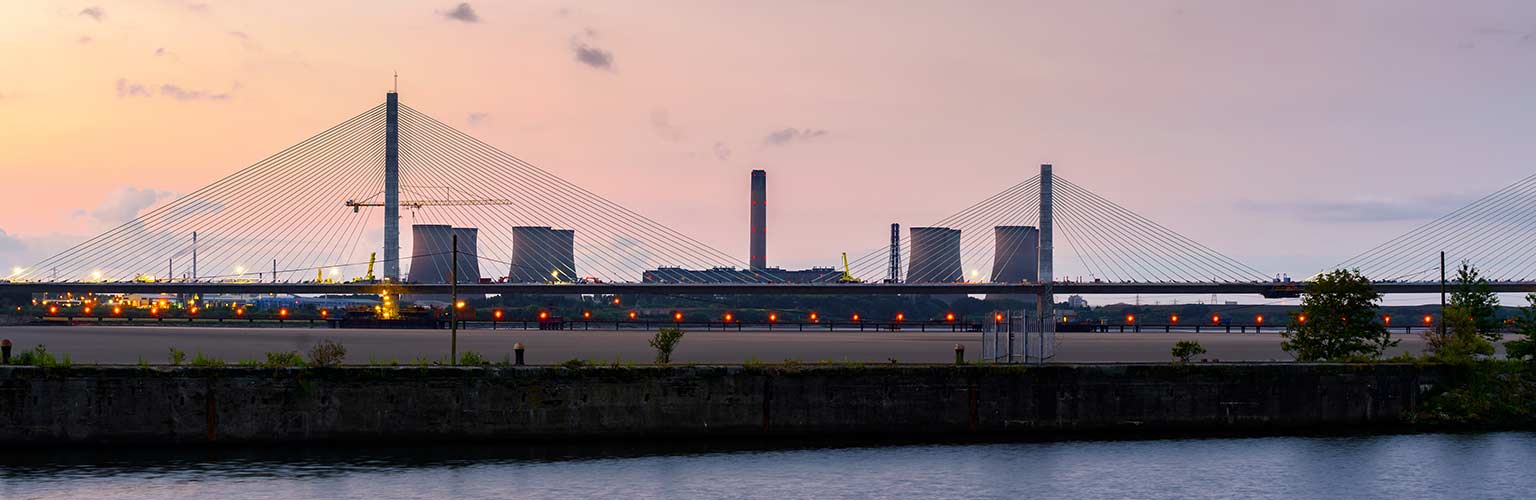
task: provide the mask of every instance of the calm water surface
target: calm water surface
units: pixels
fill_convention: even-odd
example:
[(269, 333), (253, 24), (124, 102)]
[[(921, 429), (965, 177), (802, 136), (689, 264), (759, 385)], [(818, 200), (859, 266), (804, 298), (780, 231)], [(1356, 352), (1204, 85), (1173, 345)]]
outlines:
[(281, 498), (351, 499), (400, 498), (1206, 498), (1307, 498), (1372, 499), (1425, 498), (1536, 498), (1536, 433), (1492, 433), (1488, 434), (1171, 440), (1160, 441), (934, 445), (722, 451), (644, 452), (622, 449), (573, 452), (500, 448), (445, 448), (377, 451), (296, 449), (135, 452), (12, 453), (0, 455), (0, 499), (87, 498), (97, 499), (180, 498), (254, 499)]

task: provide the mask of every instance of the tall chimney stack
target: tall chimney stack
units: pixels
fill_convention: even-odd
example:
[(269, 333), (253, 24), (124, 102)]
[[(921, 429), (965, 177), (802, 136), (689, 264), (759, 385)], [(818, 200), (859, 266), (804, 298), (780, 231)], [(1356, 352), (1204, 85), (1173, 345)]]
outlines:
[(751, 170), (751, 179), (750, 248), (749, 264), (751, 269), (756, 270), (766, 269), (766, 237), (765, 233), (766, 225), (766, 174), (764, 170)]

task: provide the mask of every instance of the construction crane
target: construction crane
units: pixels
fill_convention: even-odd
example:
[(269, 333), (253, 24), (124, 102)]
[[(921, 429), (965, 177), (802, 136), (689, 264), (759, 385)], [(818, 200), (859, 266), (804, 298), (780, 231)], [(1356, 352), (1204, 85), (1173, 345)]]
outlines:
[[(398, 202), (398, 206), (414, 209), (419, 209), (423, 207), (450, 206), (480, 206), (511, 205), (515, 203), (511, 200), (505, 199), (462, 199), (460, 200), (402, 200)], [(345, 205), (352, 208), (356, 214), (362, 207), (382, 207), (385, 203), (353, 200), (346, 200)]]
[(377, 253), (373, 251), (370, 255), (370, 259), (364, 277), (354, 278), (353, 282), (372, 282), (376, 280), (373, 272)]
[(837, 281), (840, 283), (861, 283), (863, 281), (851, 275), (846, 252), (842, 252), (842, 258), (844, 270)]

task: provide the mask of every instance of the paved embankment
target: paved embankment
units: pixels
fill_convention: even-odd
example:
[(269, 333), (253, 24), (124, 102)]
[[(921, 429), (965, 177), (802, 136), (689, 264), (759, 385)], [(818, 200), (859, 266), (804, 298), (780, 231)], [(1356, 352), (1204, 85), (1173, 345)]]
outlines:
[[(420, 357), (445, 360), (449, 349), (447, 330), (348, 330), (289, 328), (59, 325), (0, 327), (0, 338), (11, 338), (19, 352), (43, 343), (54, 353), (69, 353), (75, 363), (133, 364), (142, 358), (151, 363), (165, 363), (169, 347), (220, 358), (231, 363), (244, 359), (264, 359), (265, 351), (303, 351), (323, 339), (332, 339), (347, 346), (349, 362), (361, 364), (374, 360), (408, 363)], [(980, 333), (877, 332), (689, 331), (673, 356), (675, 361), (702, 363), (742, 363), (752, 359), (770, 363), (793, 359), (801, 362), (836, 361), (940, 363), (953, 361), (953, 345), (964, 344), (969, 359), (976, 360), (980, 354)], [(1281, 349), (1279, 334), (1171, 333), (1058, 333), (1056, 362), (1169, 362), (1171, 347), (1179, 340), (1197, 340), (1209, 351), (1204, 357), (1226, 361), (1288, 361), (1293, 358)], [(530, 363), (555, 364), (572, 358), (647, 362), (655, 355), (647, 343), (652, 331), (579, 331), (473, 330), (459, 332), (459, 350), (474, 350), (495, 361), (510, 353), (515, 342), (526, 344)], [(1398, 336), (1402, 344), (1385, 355), (1421, 352), (1423, 344), (1420, 336)]]
[(568, 368), (546, 367), (421, 368), (415, 367), (281, 368), (0, 367), (0, 444), (362, 441), (373, 443), (647, 437), (917, 435), (940, 436), (993, 435), (1052, 439), (1080, 433), (1237, 433), (1394, 426), (1448, 375), (1447, 367), (1405, 365), (1238, 364), (1234, 365), (1162, 365), (953, 366), (639, 367)]

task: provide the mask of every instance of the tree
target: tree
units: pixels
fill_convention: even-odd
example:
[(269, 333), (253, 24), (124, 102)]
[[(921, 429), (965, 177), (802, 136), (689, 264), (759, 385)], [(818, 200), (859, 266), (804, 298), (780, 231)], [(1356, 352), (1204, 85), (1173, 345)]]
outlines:
[(1387, 348), (1397, 345), (1397, 341), (1391, 339), (1384, 325), (1375, 321), (1382, 294), (1376, 291), (1366, 277), (1354, 270), (1338, 269), (1321, 275), (1309, 285), (1303, 295), (1301, 307), (1290, 314), (1290, 322), (1283, 336), (1282, 348), (1295, 356), (1298, 361), (1344, 360), (1364, 357), (1377, 358)]
[(1477, 324), (1472, 315), (1463, 310), (1460, 306), (1448, 306), (1444, 318), (1446, 328), (1442, 331), (1433, 329), (1426, 331), (1423, 335), (1426, 342), (1426, 351), (1431, 353), (1434, 358), (1441, 361), (1453, 362), (1470, 361), (1477, 355), (1491, 355), (1495, 353), (1494, 345), (1480, 334)]
[[(1501, 341), (1500, 326), (1497, 314), (1499, 303), (1496, 295), (1492, 292), (1488, 282), (1473, 265), (1464, 260), (1460, 265), (1455, 278), (1456, 287), (1450, 293), (1445, 316), (1450, 316), (1453, 310), (1460, 317), (1471, 318), (1473, 330), (1490, 342)], [(1451, 320), (1445, 320), (1448, 326), (1456, 324)]]
[(1180, 340), (1174, 345), (1171, 351), (1171, 355), (1181, 363), (1190, 363), (1194, 357), (1207, 353), (1203, 346), (1196, 341)]
[(661, 327), (648, 343), (652, 347), (656, 350), (656, 355), (655, 362), (658, 364), (668, 364), (677, 344), (682, 340), (684, 333), (681, 329), (673, 327)]
[(1521, 316), (1515, 322), (1518, 331), (1524, 338), (1506, 342), (1506, 356), (1511, 359), (1536, 359), (1536, 293), (1526, 294), (1527, 306), (1520, 309)]

